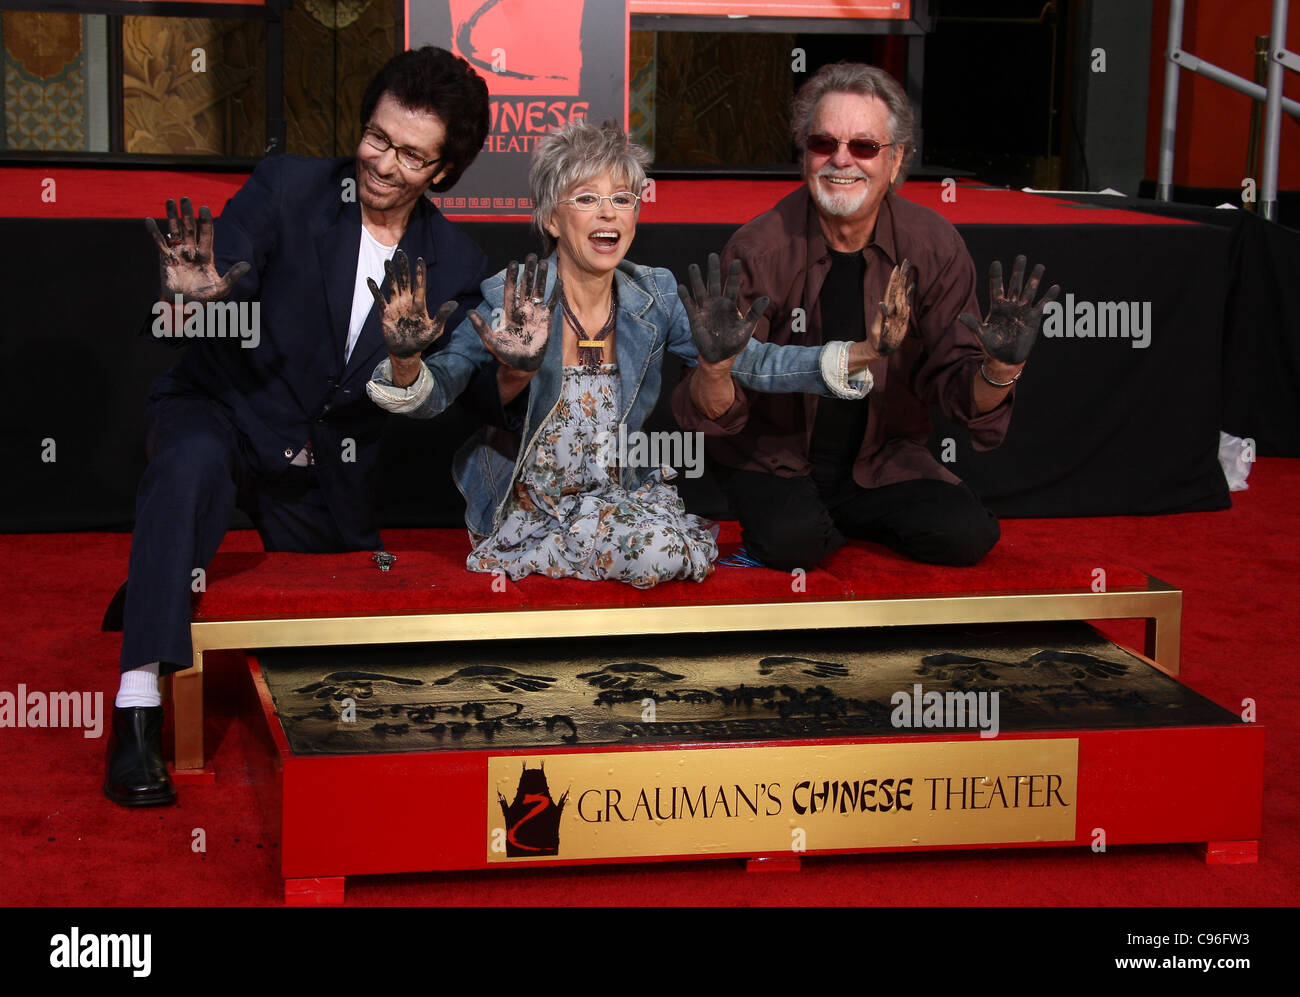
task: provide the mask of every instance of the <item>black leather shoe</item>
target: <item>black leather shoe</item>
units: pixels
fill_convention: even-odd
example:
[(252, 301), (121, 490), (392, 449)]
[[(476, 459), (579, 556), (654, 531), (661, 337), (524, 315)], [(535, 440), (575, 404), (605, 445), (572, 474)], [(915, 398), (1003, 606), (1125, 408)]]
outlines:
[(162, 706), (148, 707), (114, 708), (112, 730), (107, 751), (105, 795), (115, 803), (132, 807), (167, 805), (175, 802), (176, 794), (161, 753), (161, 736), (164, 713)]

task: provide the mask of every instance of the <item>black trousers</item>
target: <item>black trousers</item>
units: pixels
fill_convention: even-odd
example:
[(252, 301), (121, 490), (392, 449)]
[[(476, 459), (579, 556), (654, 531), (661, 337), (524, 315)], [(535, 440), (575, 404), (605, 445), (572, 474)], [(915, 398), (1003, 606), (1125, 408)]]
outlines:
[[(253, 474), (244, 453), (244, 438), (220, 405), (202, 396), (172, 396), (155, 399), (150, 406), (146, 444), (149, 462), (138, 488), (123, 619), (122, 672), (159, 660), (161, 675), (187, 668), (192, 664), (191, 599), (196, 583), (195, 569), (207, 567), (224, 538), (237, 505), (250, 515), (267, 551), (322, 553), (357, 549), (343, 540), (317, 480), (315, 467), (291, 467), (281, 475), (266, 477)], [(377, 531), (371, 550), (380, 546)]]
[(844, 544), (847, 538), (879, 542), (909, 559), (941, 565), (973, 565), (983, 558), (1000, 539), (1000, 524), (966, 485), (933, 480), (915, 480), (868, 490), (851, 483), (824, 492), (810, 476), (786, 478), (764, 473), (723, 468), (714, 463), (713, 469), (741, 526), (743, 542), (748, 552), (766, 565), (780, 570), (811, 569)]

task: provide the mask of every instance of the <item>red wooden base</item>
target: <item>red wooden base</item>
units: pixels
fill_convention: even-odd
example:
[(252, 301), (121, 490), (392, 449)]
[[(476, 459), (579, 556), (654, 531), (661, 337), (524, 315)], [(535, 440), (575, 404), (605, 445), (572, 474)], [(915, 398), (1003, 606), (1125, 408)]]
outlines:
[(189, 785), (212, 784), (217, 780), (213, 763), (210, 759), (203, 768), (176, 768), (173, 762), (168, 762), (167, 767), (173, 783), (177, 785)]
[(345, 876), (332, 877), (285, 879), (285, 902), (287, 906), (309, 906), (338, 905), (343, 903), (345, 891)]
[[(503, 865), (489, 860), (489, 758), (516, 755), (527, 758), (619, 750), (610, 746), (297, 756), (290, 751), (256, 658), (248, 655), (250, 702), (243, 719), (263, 751), (253, 751), (252, 776), (272, 838), (279, 838), (286, 904), (342, 904), (345, 876), (405, 872), (482, 869)], [(1087, 847), (1186, 842), (1201, 844), (1207, 865), (1255, 862), (1260, 834), (1265, 729), (1257, 724), (1226, 723), (1162, 728), (1081, 729), (1002, 733), (998, 740), (1078, 738), (1076, 811), (1072, 839), (870, 848), (810, 848), (800, 857), (785, 851), (630, 856), (587, 859), (539, 857), (525, 864), (551, 866), (714, 858), (742, 859), (748, 871), (797, 870), (808, 855), (982, 848)], [(781, 740), (783, 746), (963, 740), (977, 735)], [(636, 746), (634, 751), (711, 749), (748, 750), (772, 748), (772, 742)]]
[(1200, 849), (1207, 865), (1222, 865), (1253, 864), (1258, 861), (1258, 840), (1246, 841), (1212, 841), (1204, 844)]
[(746, 862), (746, 873), (778, 872), (799, 872), (802, 868), (802, 861), (796, 857), (781, 857), (767, 856), (750, 858)]

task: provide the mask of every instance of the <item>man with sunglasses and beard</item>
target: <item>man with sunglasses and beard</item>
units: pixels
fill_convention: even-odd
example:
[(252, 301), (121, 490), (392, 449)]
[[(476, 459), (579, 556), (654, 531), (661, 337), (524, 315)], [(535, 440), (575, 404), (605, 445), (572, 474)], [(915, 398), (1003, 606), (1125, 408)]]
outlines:
[(673, 397), (674, 414), (685, 429), (704, 432), (712, 467), (741, 525), (749, 558), (779, 570), (810, 569), (851, 538), (880, 542), (910, 559), (946, 566), (977, 563), (1000, 539), (999, 523), (967, 486), (931, 455), (929, 405), (936, 403), (949, 419), (968, 428), (976, 450), (998, 447), (1009, 428), (1015, 384), (1037, 335), (1043, 307), (1060, 292), (1055, 285), (1035, 304), (1042, 266), (1024, 280), (1025, 259), (1018, 256), (1005, 291), (1000, 261), (989, 267), (991, 313), (981, 322), (974, 264), (957, 230), (938, 214), (897, 195), (913, 145), (913, 114), (902, 88), (886, 72), (862, 64), (840, 63), (820, 69), (801, 89), (794, 102), (793, 128), (806, 184), (739, 230), (725, 246), (723, 267), (741, 262), (740, 310), (764, 294), (772, 300), (753, 334), (756, 340), (812, 346), (827, 344), (823, 375), (836, 397), (752, 393), (731, 380), (730, 360), (688, 369)]
[[(166, 235), (151, 218), (146, 223), (159, 252), (162, 289), (152, 332), (186, 346), (180, 361), (154, 383), (149, 403), (146, 444), (149, 462), (139, 486), (127, 584), (108, 613), (122, 612), (123, 642), (104, 792), (125, 807), (174, 803), (176, 794), (159, 751), (163, 716), (157, 677), (191, 667), (190, 597), (224, 537), (236, 505), (249, 513), (267, 551), (314, 553), (380, 549), (372, 492), (384, 412), (371, 402), (364, 387), (387, 354), (418, 355), (417, 341), (438, 350), (449, 342), (431, 327), (453, 326), (478, 304), (488, 262), (480, 249), (442, 216), (424, 195), (452, 187), (480, 151), (489, 127), (488, 87), (465, 61), (439, 48), (429, 47), (398, 54), (371, 80), (359, 108), (362, 133), (354, 155), (329, 160), (285, 155), (264, 158), (214, 222), (206, 206), (195, 216), (191, 201), (168, 202)], [(222, 339), (190, 327), (215, 309), (252, 301), (257, 328)], [(486, 421), (504, 422), (494, 368), (472, 379), (463, 397)], [(380, 295), (422, 305), (400, 328), (387, 329), (377, 299)]]

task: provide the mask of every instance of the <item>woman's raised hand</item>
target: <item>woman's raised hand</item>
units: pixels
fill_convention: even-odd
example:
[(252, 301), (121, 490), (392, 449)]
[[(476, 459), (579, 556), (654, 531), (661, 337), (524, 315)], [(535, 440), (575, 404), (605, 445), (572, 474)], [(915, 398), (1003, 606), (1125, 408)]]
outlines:
[(561, 293), (562, 281), (558, 273), (549, 300), (544, 297), (549, 263), (530, 253), (522, 266), (513, 260), (506, 269), (503, 307), (494, 311), (491, 325), (477, 311), (469, 312), (469, 318), (485, 347), (504, 365), (520, 372), (532, 372), (540, 369), (549, 341), (553, 314)]
[(691, 291), (679, 284), (678, 291), (688, 316), (695, 345), (702, 362), (710, 365), (730, 360), (745, 348), (755, 327), (767, 308), (770, 299), (765, 296), (756, 299), (745, 316), (741, 316), (737, 306), (741, 260), (734, 260), (729, 270), (726, 286), (722, 287), (720, 261), (718, 254), (710, 254), (708, 260), (708, 284), (702, 280), (699, 267), (692, 263), (689, 268)]

